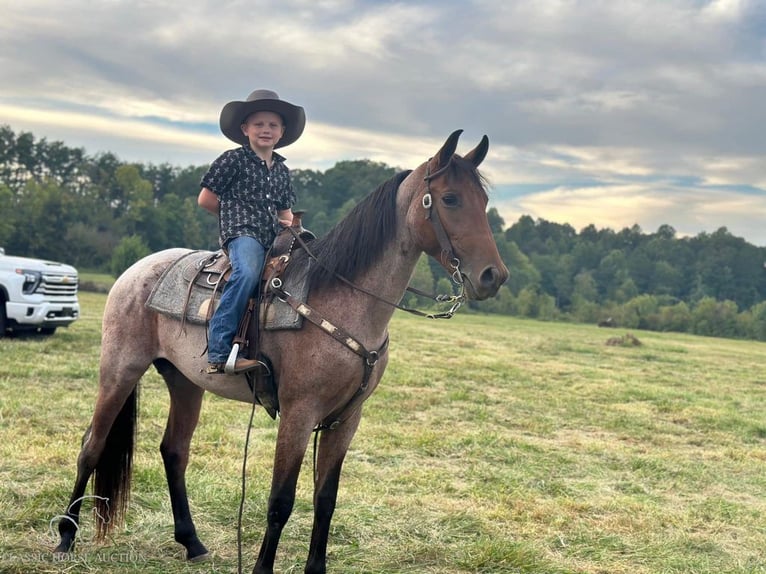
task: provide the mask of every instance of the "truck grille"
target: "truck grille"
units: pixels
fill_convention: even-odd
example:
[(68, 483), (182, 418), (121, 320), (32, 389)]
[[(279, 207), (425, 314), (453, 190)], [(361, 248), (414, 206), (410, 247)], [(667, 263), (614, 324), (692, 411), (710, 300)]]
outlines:
[(78, 284), (78, 276), (74, 274), (63, 274), (43, 273), (41, 282), (35, 290), (35, 293), (41, 294), (46, 296), (71, 298), (76, 296)]

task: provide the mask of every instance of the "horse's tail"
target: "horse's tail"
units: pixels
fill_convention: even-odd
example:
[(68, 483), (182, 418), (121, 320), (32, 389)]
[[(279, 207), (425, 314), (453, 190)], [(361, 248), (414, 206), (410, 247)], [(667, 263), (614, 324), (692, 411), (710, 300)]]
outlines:
[(139, 388), (137, 384), (118, 414), (108, 434), (104, 448), (95, 469), (93, 482), (96, 531), (96, 540), (102, 540), (117, 526), (121, 525), (128, 505), (132, 475), (132, 468), (138, 410)]

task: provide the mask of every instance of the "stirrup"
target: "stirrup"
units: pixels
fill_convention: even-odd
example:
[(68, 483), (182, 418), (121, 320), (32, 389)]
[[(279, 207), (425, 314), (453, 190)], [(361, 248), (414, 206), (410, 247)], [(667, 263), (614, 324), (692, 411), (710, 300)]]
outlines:
[(240, 343), (234, 343), (228, 357), (223, 370), (225, 373), (231, 375), (236, 374), (236, 363), (239, 353), (240, 347)]

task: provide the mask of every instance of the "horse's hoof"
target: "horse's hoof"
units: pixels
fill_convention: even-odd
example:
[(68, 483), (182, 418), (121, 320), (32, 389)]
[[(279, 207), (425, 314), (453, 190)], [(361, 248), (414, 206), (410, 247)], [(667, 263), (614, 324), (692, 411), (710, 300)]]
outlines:
[(54, 563), (58, 562), (62, 562), (66, 561), (69, 556), (70, 552), (59, 550), (57, 547), (52, 553), (52, 560)]
[(211, 558), (211, 554), (210, 553), (206, 551), (205, 553), (197, 555), (193, 557), (187, 557), (187, 561), (193, 563), (199, 563), (204, 562), (210, 559)]
[(57, 547), (52, 551), (52, 556), (54, 560), (61, 560), (66, 558), (74, 549), (75, 545), (75, 541), (73, 539), (71, 542), (61, 541)]

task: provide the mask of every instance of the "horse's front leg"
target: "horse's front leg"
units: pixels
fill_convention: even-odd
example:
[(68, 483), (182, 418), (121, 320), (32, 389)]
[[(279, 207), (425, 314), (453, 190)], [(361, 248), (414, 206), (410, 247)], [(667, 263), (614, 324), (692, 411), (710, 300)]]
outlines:
[(342, 465), (351, 442), (358, 426), (361, 416), (361, 408), (351, 418), (345, 421), (336, 429), (323, 431), (320, 438), (317, 466), (317, 473), (314, 496), (314, 520), (309, 554), (305, 570), (305, 574), (326, 574), (326, 559), (328, 538), (331, 520), (335, 509)]
[(280, 417), (271, 489), (267, 513), (267, 527), (256, 563), (253, 569), (253, 574), (272, 574), (278, 545), (282, 531), (290, 516), (294, 505), (296, 486), (307, 445), (313, 428), (304, 413), (300, 413), (296, 416), (292, 413), (283, 411)]

